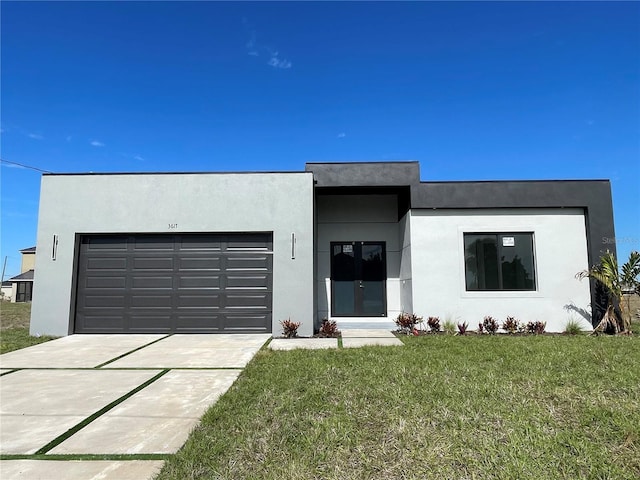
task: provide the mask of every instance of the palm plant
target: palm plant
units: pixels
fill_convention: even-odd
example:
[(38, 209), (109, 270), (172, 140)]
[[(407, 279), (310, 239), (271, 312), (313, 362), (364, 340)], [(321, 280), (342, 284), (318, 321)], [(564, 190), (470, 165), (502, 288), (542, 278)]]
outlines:
[[(608, 251), (601, 258), (599, 264), (589, 269), (578, 273), (575, 278), (582, 279), (588, 277), (594, 279), (602, 284), (607, 291), (608, 299), (607, 308), (595, 331), (612, 329), (616, 332), (630, 332), (631, 317), (630, 294), (625, 298), (624, 293), (630, 291), (636, 294), (640, 294), (640, 252), (631, 252), (627, 262), (619, 268), (615, 255)], [(619, 306), (622, 319), (618, 319), (615, 312), (616, 305)]]

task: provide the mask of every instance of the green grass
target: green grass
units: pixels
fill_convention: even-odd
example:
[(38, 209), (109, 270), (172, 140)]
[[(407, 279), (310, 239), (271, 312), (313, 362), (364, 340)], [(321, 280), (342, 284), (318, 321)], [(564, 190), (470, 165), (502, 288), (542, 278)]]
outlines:
[(12, 303), (4, 301), (0, 303), (0, 354), (5, 353), (48, 341), (57, 337), (45, 336), (35, 337), (29, 335), (29, 327), (31, 307), (31, 303)]
[(538, 337), (474, 336), (433, 336), (404, 338), (405, 347), (375, 347), (326, 351), (259, 352), (227, 394), (208, 411), (183, 448), (167, 461), (158, 479), (425, 479), (617, 479), (640, 478), (640, 340), (635, 337), (543, 336)]
[(0, 328), (3, 330), (17, 328), (29, 328), (31, 309), (31, 303), (14, 303), (3, 301), (0, 304)]

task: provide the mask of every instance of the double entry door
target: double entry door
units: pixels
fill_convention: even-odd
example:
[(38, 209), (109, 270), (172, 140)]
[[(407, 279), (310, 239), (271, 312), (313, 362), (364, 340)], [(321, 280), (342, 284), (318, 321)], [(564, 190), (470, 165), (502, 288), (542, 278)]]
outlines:
[(385, 242), (331, 242), (331, 316), (362, 317), (373, 317), (386, 316), (386, 259)]

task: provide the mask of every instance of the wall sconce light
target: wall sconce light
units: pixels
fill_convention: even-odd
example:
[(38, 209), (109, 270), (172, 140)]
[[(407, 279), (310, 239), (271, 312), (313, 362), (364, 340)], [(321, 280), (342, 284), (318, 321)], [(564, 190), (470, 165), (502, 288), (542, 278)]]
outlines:
[(58, 237), (57, 233), (53, 235), (52, 252), (52, 260), (55, 261), (57, 257)]

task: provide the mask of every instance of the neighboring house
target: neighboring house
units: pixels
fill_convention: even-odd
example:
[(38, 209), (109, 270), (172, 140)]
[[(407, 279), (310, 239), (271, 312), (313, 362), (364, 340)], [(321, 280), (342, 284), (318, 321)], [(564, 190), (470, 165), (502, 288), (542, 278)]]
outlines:
[(11, 301), (12, 297), (12, 292), (13, 284), (11, 281), (7, 280), (7, 281), (2, 282), (1, 289), (2, 294), (1, 296), (3, 301)]
[(32, 247), (20, 250), (21, 256), (21, 273), (27, 272), (27, 271), (35, 269), (36, 247)]
[(36, 250), (36, 246), (21, 250), (20, 250), (22, 258), (21, 259), (21, 274), (8, 279), (12, 283), (11, 302), (31, 302), (33, 295), (34, 274)]
[(45, 174), (42, 179), (37, 246), (37, 270), (38, 293), (32, 308), (31, 333), (59, 335), (75, 333), (264, 332), (281, 333), (279, 322), (287, 318), (301, 322), (300, 335), (311, 335), (324, 317), (337, 320), (340, 328), (393, 328), (393, 319), (402, 311), (477, 324), (487, 315), (546, 321), (548, 330), (561, 331), (570, 316), (588, 316), (596, 295), (589, 281), (576, 281), (575, 274), (594, 264), (607, 247), (602, 239), (614, 238), (611, 192), (608, 180), (437, 182), (421, 182), (418, 162), (308, 163), (302, 172), (242, 173)]

